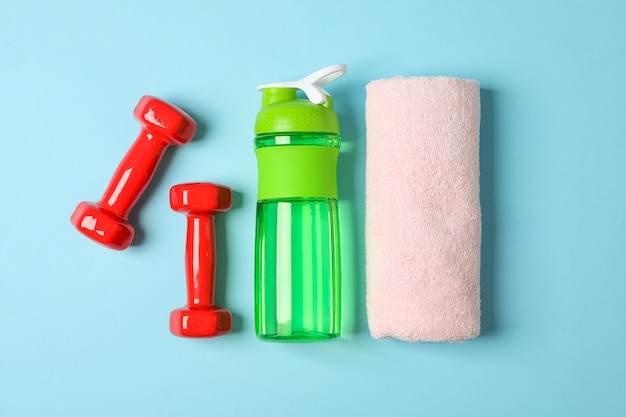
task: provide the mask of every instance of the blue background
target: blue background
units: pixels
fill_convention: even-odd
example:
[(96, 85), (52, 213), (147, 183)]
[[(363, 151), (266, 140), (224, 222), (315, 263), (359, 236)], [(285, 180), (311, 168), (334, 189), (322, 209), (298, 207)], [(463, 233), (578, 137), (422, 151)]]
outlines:
[[(54, 2), (4, 1), (0, 6), (0, 316), (0, 416), (294, 416), (347, 415), (370, 416), (626, 416), (626, 162), (626, 1), (417, 1), (413, 0), (293, 2), (118, 1), (102, 2)], [(482, 84), (481, 197), (483, 208), (482, 288), (483, 332), (479, 338), (462, 344), (419, 344), (371, 339), (366, 324), (364, 262), (365, 86), (370, 80), (397, 75), (446, 75), (477, 79)], [(339, 167), (345, 286), (345, 336), (336, 342), (303, 345), (269, 344), (255, 340), (253, 320), (253, 260), (256, 166), (252, 145), (254, 116), (261, 102), (257, 84), (303, 76), (325, 65), (346, 62), (348, 74), (328, 87), (335, 97), (345, 141)], [(118, 253), (91, 242), (70, 227), (69, 217), (79, 200), (99, 200), (116, 166), (140, 130), (131, 110), (143, 94), (157, 95), (186, 109), (201, 125), (195, 140), (185, 146), (169, 150), (152, 183), (130, 216), (139, 231), (132, 248)], [(217, 302), (233, 311), (235, 329), (228, 337), (190, 341), (169, 335), (169, 311), (184, 304), (184, 216), (169, 209), (168, 192), (171, 185), (192, 181), (213, 181), (233, 187), (236, 207), (218, 219), (219, 269)]]

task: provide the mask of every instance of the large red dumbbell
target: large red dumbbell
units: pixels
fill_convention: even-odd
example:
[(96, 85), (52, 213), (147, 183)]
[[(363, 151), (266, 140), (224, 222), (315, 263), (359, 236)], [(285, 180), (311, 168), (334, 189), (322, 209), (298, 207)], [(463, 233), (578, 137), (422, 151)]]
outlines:
[(119, 250), (127, 248), (131, 243), (135, 232), (128, 220), (128, 215), (152, 178), (166, 148), (170, 145), (182, 145), (190, 142), (197, 128), (195, 121), (186, 113), (175, 106), (150, 96), (143, 96), (135, 107), (134, 116), (143, 127), (136, 140), (118, 166), (102, 198), (98, 203), (82, 202), (77, 206), (70, 219), (72, 224), (84, 235), (108, 247)]
[(173, 186), (170, 191), (170, 205), (173, 210), (187, 213), (186, 255), (185, 259), (187, 290), (187, 306), (172, 311), (170, 318), (170, 330), (175, 336), (190, 337), (211, 337), (220, 336), (230, 333), (232, 326), (232, 317), (229, 310), (214, 305), (214, 297), (216, 266), (216, 258), (214, 220), (215, 215), (230, 210), (232, 203), (232, 193), (230, 188), (209, 183), (188, 183)]

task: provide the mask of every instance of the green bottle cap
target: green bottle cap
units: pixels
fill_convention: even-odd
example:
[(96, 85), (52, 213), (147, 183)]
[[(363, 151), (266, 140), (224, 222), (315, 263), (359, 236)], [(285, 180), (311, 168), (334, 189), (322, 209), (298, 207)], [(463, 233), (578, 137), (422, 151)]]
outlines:
[[(311, 132), (339, 134), (339, 124), (336, 112), (334, 110), (332, 97), (321, 87), (340, 77), (348, 70), (345, 65), (339, 64), (326, 67), (296, 81), (285, 81), (261, 85), (256, 89), (263, 92), (262, 101), (262, 109), (258, 112), (255, 125), (255, 134), (276, 134), (306, 132)], [(307, 98), (302, 100), (297, 97), (297, 90), (303, 91)]]

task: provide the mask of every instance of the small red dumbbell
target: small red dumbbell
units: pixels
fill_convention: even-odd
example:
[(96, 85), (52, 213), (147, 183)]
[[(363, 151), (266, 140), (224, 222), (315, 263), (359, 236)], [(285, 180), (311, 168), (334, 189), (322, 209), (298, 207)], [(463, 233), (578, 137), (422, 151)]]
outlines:
[(197, 128), (195, 121), (181, 109), (151, 96), (143, 96), (134, 110), (134, 117), (142, 124), (142, 129), (138, 137), (118, 166), (102, 198), (98, 203), (82, 202), (78, 205), (71, 217), (71, 223), (84, 235), (110, 248), (121, 250), (129, 246), (134, 236), (134, 228), (128, 221), (128, 215), (152, 178), (166, 148), (170, 145), (182, 145), (190, 142)]
[(225, 335), (231, 332), (232, 324), (232, 317), (229, 310), (214, 305), (214, 297), (216, 262), (214, 215), (230, 210), (232, 202), (232, 193), (230, 188), (209, 183), (189, 183), (173, 186), (170, 191), (170, 207), (175, 211), (187, 213), (186, 255), (185, 260), (187, 288), (187, 306), (172, 311), (170, 318), (170, 330), (175, 336), (190, 337), (212, 337)]

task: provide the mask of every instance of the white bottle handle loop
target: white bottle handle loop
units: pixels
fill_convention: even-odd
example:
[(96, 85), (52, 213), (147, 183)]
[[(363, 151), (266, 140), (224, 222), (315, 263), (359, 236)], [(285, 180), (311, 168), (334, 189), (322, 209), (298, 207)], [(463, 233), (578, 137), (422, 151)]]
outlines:
[(336, 64), (321, 69), (314, 72), (300, 79), (299, 81), (319, 86), (323, 86), (328, 84), (344, 75), (347, 71), (346, 65), (342, 64)]
[(293, 88), (298, 89), (304, 92), (310, 102), (314, 104), (324, 104), (327, 96), (331, 95), (321, 87), (339, 78), (346, 73), (347, 69), (346, 65), (342, 64), (336, 64), (318, 70), (296, 81), (284, 81), (265, 84), (258, 86), (256, 90), (261, 91), (268, 88)]

